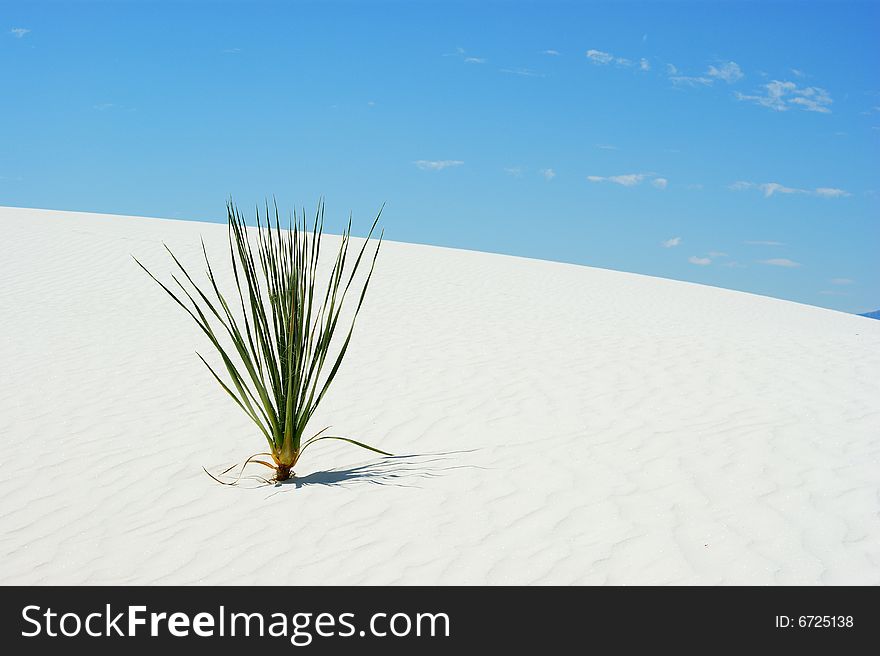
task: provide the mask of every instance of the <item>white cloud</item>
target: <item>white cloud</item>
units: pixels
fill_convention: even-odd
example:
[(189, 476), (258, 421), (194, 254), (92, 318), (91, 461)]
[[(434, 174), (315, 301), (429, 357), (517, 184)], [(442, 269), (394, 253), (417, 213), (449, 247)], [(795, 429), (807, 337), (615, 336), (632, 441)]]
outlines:
[(787, 194), (804, 193), (804, 191), (799, 189), (787, 187), (778, 183), (772, 182), (770, 183), (763, 183), (757, 186), (763, 191), (765, 197), (770, 197), (775, 193)]
[(776, 241), (762, 240), (751, 240), (742, 242), (747, 245), (768, 246), (784, 246), (785, 244), (781, 242)]
[(706, 74), (710, 77), (722, 80), (728, 83), (736, 82), (744, 76), (739, 66), (734, 62), (730, 61), (721, 64), (717, 67), (713, 65), (710, 65)]
[(796, 69), (792, 68), (794, 69), (790, 69), (792, 74), (796, 77), (801, 78), (802, 78), (806, 77), (806, 73), (802, 70)]
[(728, 254), (724, 252), (716, 251), (710, 251), (707, 255), (711, 258), (719, 258), (728, 257)]
[(850, 196), (851, 194), (843, 189), (827, 187), (819, 187), (811, 191), (811, 190), (788, 187), (776, 182), (758, 183), (743, 181), (737, 181), (729, 186), (730, 189), (740, 191), (751, 189), (758, 189), (762, 191), (765, 197), (770, 197), (777, 193), (782, 194), (803, 194), (827, 198), (837, 198)]
[(488, 61), (486, 58), (469, 55), (465, 49), (458, 46), (453, 53), (445, 53), (443, 57), (455, 57), (461, 59), (464, 63), (473, 64), (484, 64)]
[(715, 80), (722, 80), (728, 83), (734, 83), (745, 76), (737, 63), (731, 61), (717, 65), (710, 65), (707, 71), (702, 75), (697, 76), (683, 75), (675, 65), (671, 64), (666, 64), (666, 73), (670, 81), (675, 85), (696, 87), (703, 86), (712, 86)]
[(548, 181), (552, 180), (556, 175), (555, 171), (551, 168), (550, 168), (540, 170), (541, 175)]
[(523, 171), (521, 167), (508, 167), (504, 168), (504, 172), (514, 177), (522, 177)]
[(645, 174), (625, 174), (621, 175), (613, 176), (608, 177), (608, 181), (625, 186), (633, 186), (639, 184), (645, 178)]
[(17, 27), (18, 28), (12, 28), (9, 33), (13, 35), (16, 38), (22, 38), (26, 35), (32, 31), (30, 29)]
[(740, 100), (748, 101), (779, 111), (787, 111), (789, 108), (785, 98), (797, 85), (792, 82), (781, 82), (775, 80), (763, 86), (766, 91), (763, 95), (748, 95), (737, 92), (736, 97)]
[(603, 66), (611, 64), (615, 64), (619, 67), (629, 68), (636, 67), (641, 71), (646, 72), (651, 70), (651, 65), (649, 60), (643, 57), (635, 61), (625, 57), (615, 55), (611, 53), (595, 49), (589, 49), (585, 54), (588, 59), (594, 64)]
[(622, 175), (610, 176), (608, 181), (625, 186), (633, 186), (641, 183), (649, 174), (624, 174)]
[(700, 76), (682, 76), (677, 75), (668, 77), (675, 85), (683, 85), (695, 87), (698, 86), (710, 86), (713, 82), (712, 78)]
[(651, 180), (652, 185), (659, 189), (664, 189), (668, 183), (666, 179), (661, 177), (657, 177), (655, 173), (632, 173), (612, 176), (601, 176), (593, 175), (587, 176), (587, 180), (594, 183), (609, 182), (621, 185), (627, 187), (635, 186), (647, 179)]
[[(591, 49), (586, 52), (586, 57), (591, 60), (594, 64), (601, 65), (607, 65), (613, 62), (622, 67), (630, 67), (634, 64), (632, 61), (624, 57), (616, 56), (610, 53), (594, 49)], [(649, 70), (644, 68), (641, 70)], [(640, 60), (643, 61), (648, 62), (645, 60)]]
[(661, 242), (661, 246), (665, 248), (672, 248), (680, 245), (682, 241), (682, 237), (674, 237), (669, 239), (668, 239)]
[(793, 108), (822, 113), (831, 113), (830, 107), (833, 101), (829, 94), (825, 89), (818, 87), (799, 87), (795, 82), (774, 80), (762, 86), (763, 93), (759, 95), (748, 95), (737, 92), (736, 97), (740, 100), (751, 102), (778, 111), (786, 111)]
[(594, 63), (604, 65), (610, 63), (614, 60), (614, 56), (609, 53), (593, 49), (591, 49), (586, 52), (586, 56)]
[(854, 284), (854, 280), (847, 278), (833, 278), (830, 282), (835, 285), (849, 285)]
[(414, 162), (417, 167), (423, 170), (441, 170), (446, 168), (459, 166), (464, 164), (464, 162), (459, 160), (419, 160)]
[(692, 256), (687, 259), (689, 263), (701, 266), (705, 266), (710, 265), (712, 262), (711, 258), (705, 257)]
[(788, 268), (794, 268), (802, 266), (800, 263), (791, 260), (787, 258), (770, 258), (772, 259), (762, 260), (759, 262), (762, 264), (781, 267)]
[(560, 56), (561, 54), (560, 52), (552, 49), (548, 49), (543, 51), (542, 54), (552, 56)]
[(789, 100), (790, 103), (798, 106), (806, 111), (812, 111), (822, 113), (831, 113), (829, 106), (833, 101), (827, 91), (818, 87), (809, 87), (795, 91), (797, 95)]
[(827, 198), (834, 198), (850, 196), (851, 194), (842, 189), (836, 188), (821, 187), (816, 189), (814, 193), (819, 196)]

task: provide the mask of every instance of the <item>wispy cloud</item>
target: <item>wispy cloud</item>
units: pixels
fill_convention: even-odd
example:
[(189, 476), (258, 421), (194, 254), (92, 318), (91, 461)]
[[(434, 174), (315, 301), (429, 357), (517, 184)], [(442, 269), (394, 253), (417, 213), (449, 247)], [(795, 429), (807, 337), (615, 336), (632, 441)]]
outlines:
[(781, 242), (777, 241), (763, 240), (749, 240), (742, 242), (746, 245), (765, 246), (784, 246), (785, 244)]
[(666, 64), (666, 73), (670, 81), (675, 85), (696, 87), (705, 86), (712, 86), (716, 80), (721, 80), (730, 84), (734, 83), (741, 79), (744, 75), (737, 62), (730, 61), (721, 63), (717, 65), (710, 65), (703, 75), (683, 75), (676, 66), (672, 64)]
[(588, 181), (595, 183), (606, 182), (610, 182), (624, 186), (630, 187), (640, 184), (648, 174), (640, 173), (633, 173), (631, 174), (627, 174), (612, 176), (598, 176), (592, 175), (587, 177)]
[(836, 285), (852, 285), (855, 281), (851, 279), (847, 278), (834, 278), (830, 280), (831, 284)]
[(758, 183), (743, 181), (738, 181), (729, 186), (732, 190), (741, 191), (751, 189), (758, 189), (762, 191), (765, 197), (770, 197), (777, 193), (785, 194), (806, 193), (805, 190), (788, 187), (775, 182), (763, 183)]
[(815, 189), (814, 193), (819, 196), (827, 198), (834, 198), (850, 196), (851, 194), (842, 189), (836, 188), (823, 187)]
[(560, 56), (561, 54), (558, 50), (549, 49), (547, 50), (542, 51), (542, 54), (550, 56)]
[(606, 144), (600, 144), (596, 146), (596, 148), (604, 150), (619, 150), (618, 146)]
[(457, 47), (454, 52), (449, 53), (445, 53), (441, 56), (448, 57), (463, 57), (466, 53), (465, 49), (461, 47)]
[(682, 242), (682, 238), (677, 236), (663, 241), (661, 242), (661, 246), (665, 248), (671, 248), (679, 246)]
[[(594, 49), (590, 49), (585, 53), (587, 58), (596, 65), (607, 65), (613, 63), (623, 67), (630, 67), (634, 65), (633, 61), (624, 57), (620, 57), (604, 51)], [(640, 70), (649, 70), (650, 66), (646, 60), (642, 59), (639, 63)], [(642, 62), (648, 64), (648, 68), (642, 68)]]
[(464, 164), (464, 162), (459, 160), (418, 160), (413, 163), (420, 169), (425, 170), (441, 170), (452, 167), (460, 166)]
[(523, 171), (522, 167), (507, 167), (503, 169), (505, 173), (514, 177), (522, 177)]
[(769, 197), (776, 193), (786, 194), (805, 193), (807, 192), (804, 190), (787, 187), (778, 183), (764, 183), (758, 186), (763, 192), (765, 197)]
[(241, 52), (241, 48), (237, 47), (232, 47), (234, 48), (227, 48), (222, 50), (222, 53), (227, 54), (237, 54)]
[(739, 65), (732, 61), (730, 61), (717, 65), (719, 66), (710, 65), (706, 73), (708, 77), (722, 80), (730, 84), (735, 82), (744, 77), (744, 75)]
[(643, 71), (649, 71), (651, 68), (650, 62), (646, 59), (645, 58), (641, 58), (639, 62), (639, 69)]
[(760, 260), (759, 263), (767, 265), (780, 267), (787, 268), (796, 268), (802, 266), (800, 263), (794, 261), (787, 258), (770, 258), (772, 259)]
[(750, 102), (778, 111), (787, 111), (794, 108), (812, 112), (827, 113), (831, 112), (830, 106), (833, 102), (831, 96), (825, 89), (818, 87), (799, 87), (795, 82), (774, 80), (761, 86), (762, 92), (757, 94), (743, 94), (737, 91), (736, 96), (738, 100)]
[(556, 173), (551, 167), (546, 169), (542, 169), (538, 172), (544, 177), (545, 180), (549, 181), (556, 177)]
[(8, 32), (16, 38), (22, 38), (26, 35), (32, 31), (26, 28), (17, 27), (12, 29)]
[(457, 47), (454, 52), (442, 54), (445, 57), (453, 57), (461, 59), (464, 63), (473, 64), (485, 64), (488, 60), (485, 58), (468, 54), (465, 48)]
[(707, 257), (690, 256), (688, 259), (688, 262), (695, 265), (704, 266), (709, 266), (712, 262), (711, 258)]
[(101, 103), (93, 105), (93, 109), (100, 111), (105, 111), (119, 107), (116, 103)]
[(594, 49), (591, 49), (586, 52), (586, 56), (595, 64), (605, 65), (614, 61), (614, 56), (606, 52)]
[(670, 81), (677, 85), (683, 85), (695, 87), (700, 86), (711, 86), (713, 83), (713, 79), (705, 76), (694, 76), (674, 75), (669, 77)]
[(761, 183), (757, 183), (745, 181), (737, 181), (729, 186), (730, 189), (737, 191), (756, 189), (761, 191), (765, 197), (770, 197), (776, 194), (800, 194), (816, 196), (826, 198), (837, 198), (850, 196), (851, 194), (843, 189), (828, 187), (819, 187), (811, 190), (789, 187), (775, 182)]
[(627, 187), (632, 187), (638, 185), (646, 179), (650, 179), (653, 185), (659, 189), (664, 189), (668, 183), (666, 179), (661, 177), (657, 177), (655, 173), (631, 173), (627, 174), (608, 176), (603, 176), (591, 175), (587, 176), (587, 180), (593, 183), (609, 182)]

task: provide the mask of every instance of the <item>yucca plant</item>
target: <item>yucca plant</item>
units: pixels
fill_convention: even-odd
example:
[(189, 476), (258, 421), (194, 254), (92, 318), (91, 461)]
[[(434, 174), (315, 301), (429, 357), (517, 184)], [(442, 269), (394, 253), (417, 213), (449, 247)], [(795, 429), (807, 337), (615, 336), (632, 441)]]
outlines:
[[(352, 337), (355, 321), (364, 301), (382, 240), (380, 236), (347, 329), (339, 327), (340, 315), (379, 220), (381, 209), (349, 270), (347, 268), (351, 238), (351, 218), (343, 234), (325, 289), (316, 288), (324, 221), (324, 204), (320, 201), (310, 230), (304, 213), (294, 213), (283, 229), (276, 204), (273, 219), (267, 202), (264, 219), (257, 207), (255, 235), (250, 235), (243, 216), (231, 200), (227, 202), (229, 248), (237, 298), (227, 297), (241, 309), (233, 308), (218, 286), (203, 240), (202, 243), (210, 288), (207, 292), (198, 285), (171, 250), (165, 246), (183, 277), (171, 276), (179, 291), (159, 281), (142, 263), (137, 262), (196, 322), (221, 357), (227, 373), (226, 381), (197, 353), (219, 384), (256, 425), (268, 441), (269, 451), (247, 459), (274, 469), (275, 481), (288, 480), (306, 448), (322, 440), (339, 440), (385, 455), (391, 454), (350, 438), (323, 434), (327, 428), (304, 440), (308, 424), (337, 374)], [(264, 455), (271, 456), (273, 464), (257, 458)]]

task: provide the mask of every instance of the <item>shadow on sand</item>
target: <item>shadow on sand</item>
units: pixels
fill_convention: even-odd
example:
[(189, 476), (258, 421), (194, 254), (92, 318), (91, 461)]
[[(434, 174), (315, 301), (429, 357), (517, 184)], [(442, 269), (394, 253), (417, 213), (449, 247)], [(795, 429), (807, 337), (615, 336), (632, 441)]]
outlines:
[(442, 476), (453, 470), (481, 468), (475, 465), (451, 464), (456, 460), (455, 456), (472, 452), (475, 450), (392, 456), (345, 467), (319, 471), (301, 476), (294, 476), (285, 481), (272, 483), (277, 493), (289, 489), (297, 489), (314, 486), (347, 487), (362, 484), (403, 487), (419, 487), (419, 481)]

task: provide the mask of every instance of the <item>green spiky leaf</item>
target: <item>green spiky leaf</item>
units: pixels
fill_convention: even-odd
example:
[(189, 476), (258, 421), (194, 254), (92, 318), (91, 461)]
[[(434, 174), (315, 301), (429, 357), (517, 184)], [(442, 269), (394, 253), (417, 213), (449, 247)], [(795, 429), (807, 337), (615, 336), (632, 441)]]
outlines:
[(226, 369), (226, 380), (199, 355), (215, 380), (257, 426), (270, 445), (270, 453), (280, 473), (293, 468), (306, 446), (325, 439), (339, 440), (385, 455), (391, 454), (351, 438), (329, 436), (301, 441), (309, 422), (338, 373), (352, 337), (355, 321), (363, 304), (382, 241), (380, 234), (348, 326), (340, 327), (341, 313), (383, 211), (379, 211), (353, 263), (347, 268), (351, 238), (351, 218), (343, 234), (322, 295), (317, 275), (324, 225), (324, 205), (320, 201), (310, 229), (304, 212), (293, 214), (283, 229), (277, 207), (256, 210), (256, 228), (248, 229), (244, 217), (231, 200), (227, 204), (229, 252), (235, 284), (232, 293), (221, 291), (205, 247), (202, 242), (209, 286), (201, 287), (171, 250), (165, 247), (182, 277), (171, 276), (179, 292), (165, 284), (136, 260), (157, 284), (195, 321), (217, 352)]

